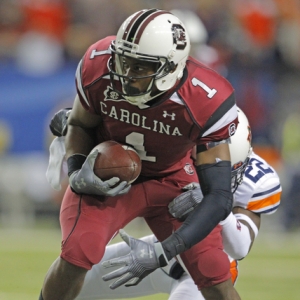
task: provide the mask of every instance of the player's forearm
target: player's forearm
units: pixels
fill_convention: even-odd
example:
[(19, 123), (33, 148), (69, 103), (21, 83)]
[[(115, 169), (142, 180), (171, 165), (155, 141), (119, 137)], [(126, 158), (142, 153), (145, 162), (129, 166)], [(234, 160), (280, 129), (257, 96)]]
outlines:
[(83, 127), (71, 125), (72, 124), (68, 124), (68, 132), (65, 139), (66, 154), (66, 158), (70, 157), (71, 156), (76, 153), (85, 154), (83, 155), (88, 155), (93, 147), (95, 146), (95, 133), (93, 129), (84, 129)]
[(231, 213), (225, 220), (220, 223), (222, 226), (222, 236), (224, 248), (225, 252), (235, 259), (241, 259), (245, 257), (248, 253), (250, 248), (251, 243), (251, 239), (250, 235), (249, 230), (246, 226), (238, 221), (235, 216)]
[(212, 201), (211, 197), (205, 197), (202, 202), (194, 211), (185, 221), (181, 227), (162, 243), (164, 249), (168, 258), (169, 259), (189, 249), (196, 244), (205, 238), (218, 224), (226, 216), (227, 212), (218, 202), (215, 202), (215, 205), (212, 205)]
[(178, 230), (163, 242), (162, 245), (167, 255), (168, 259), (176, 255), (185, 251), (205, 238), (219, 223), (227, 217), (231, 210), (233, 198), (231, 191), (231, 178), (230, 173), (231, 167), (229, 161), (222, 161), (216, 164), (197, 167), (197, 171), (201, 184), (201, 186), (204, 196), (203, 200), (189, 216)]

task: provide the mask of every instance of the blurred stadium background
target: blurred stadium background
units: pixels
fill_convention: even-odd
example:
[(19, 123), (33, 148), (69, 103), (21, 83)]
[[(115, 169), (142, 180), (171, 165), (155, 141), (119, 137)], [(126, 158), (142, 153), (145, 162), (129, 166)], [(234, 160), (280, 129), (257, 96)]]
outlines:
[[(107, 35), (113, 35), (126, 17), (137, 10), (155, 7), (173, 11), (186, 23), (192, 39), (192, 55), (224, 75), (234, 85), (238, 105), (243, 109), (249, 118), (252, 128), (254, 150), (268, 161), (279, 173), (283, 188), (282, 205), (274, 215), (264, 217), (262, 227), (257, 241), (248, 258), (240, 263), (241, 275), (237, 287), (244, 299), (284, 299), (295, 300), (300, 298), (299, 276), (300, 252), (300, 93), (300, 5), (298, 0), (171, 0), (167, 1), (159, 0), (120, 1), (114, 0), (0, 0), (0, 190), (0, 300), (19, 300), (36, 299), (46, 271), (53, 259), (59, 254), (60, 236), (58, 221), (58, 212), (63, 191), (58, 192), (51, 189), (45, 177), (48, 160), (48, 147), (52, 139), (48, 126), (50, 117), (58, 109), (71, 106), (75, 93), (74, 76), (77, 64), (90, 44)], [(130, 224), (130, 233), (138, 237), (149, 232), (142, 221), (138, 220)], [(168, 299), (164, 296), (150, 299)]]

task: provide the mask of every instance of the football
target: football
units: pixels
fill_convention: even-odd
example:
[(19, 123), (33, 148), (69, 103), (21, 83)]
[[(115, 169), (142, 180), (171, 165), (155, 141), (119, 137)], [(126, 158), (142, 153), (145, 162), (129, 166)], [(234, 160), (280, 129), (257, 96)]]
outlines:
[(136, 180), (139, 175), (141, 171), (141, 160), (137, 152), (131, 147), (119, 143), (113, 140), (102, 142), (93, 148), (98, 150), (98, 155), (95, 161), (94, 168), (94, 173), (102, 180), (107, 180), (113, 177), (117, 177), (120, 178), (120, 181), (126, 181), (130, 184)]

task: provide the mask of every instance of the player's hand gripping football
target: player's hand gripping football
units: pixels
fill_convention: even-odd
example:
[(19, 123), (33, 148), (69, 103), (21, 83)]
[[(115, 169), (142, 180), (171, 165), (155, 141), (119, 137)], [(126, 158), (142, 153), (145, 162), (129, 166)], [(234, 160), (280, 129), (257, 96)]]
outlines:
[(181, 189), (185, 192), (174, 198), (172, 202), (170, 202), (168, 206), (170, 214), (174, 217), (180, 220), (184, 221), (188, 216), (202, 200), (203, 196), (199, 183), (192, 182)]
[(128, 235), (122, 228), (119, 232), (123, 240), (129, 245), (131, 249), (130, 253), (124, 256), (105, 261), (101, 265), (106, 268), (118, 266), (124, 266), (103, 276), (102, 279), (105, 281), (118, 278), (110, 286), (111, 289), (114, 289), (124, 284), (126, 287), (131, 286), (137, 285), (141, 280), (151, 273), (156, 269), (160, 267), (166, 266), (168, 264), (168, 260), (162, 247), (161, 243), (158, 242), (153, 244), (150, 244), (138, 239), (136, 239)]
[(88, 194), (102, 196), (114, 196), (127, 193), (131, 187), (126, 181), (121, 181), (116, 187), (116, 185), (120, 180), (119, 178), (115, 177), (105, 181), (103, 181), (98, 177), (94, 173), (93, 169), (97, 155), (98, 155), (98, 150), (96, 149), (87, 156), (87, 157), (81, 169), (77, 170), (70, 175), (69, 180), (70, 185), (75, 192), (79, 194)]
[(55, 113), (55, 114), (51, 120), (49, 126), (51, 131), (53, 135), (60, 137), (61, 136), (65, 136), (67, 131), (67, 120), (69, 115), (71, 111), (71, 108), (64, 108), (66, 109), (62, 109)]

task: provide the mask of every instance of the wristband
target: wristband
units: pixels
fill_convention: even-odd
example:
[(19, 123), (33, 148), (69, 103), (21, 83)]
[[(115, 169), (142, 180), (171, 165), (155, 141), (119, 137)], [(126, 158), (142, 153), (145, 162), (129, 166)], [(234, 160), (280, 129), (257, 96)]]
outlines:
[(166, 239), (165, 240), (161, 242), (164, 252), (168, 260), (170, 260), (178, 254), (179, 254), (187, 250), (187, 248), (185, 245), (183, 240), (180, 235), (175, 232)]
[(177, 280), (182, 276), (185, 271), (180, 264), (176, 261), (175, 262), (171, 267), (169, 272), (169, 276), (176, 280)]
[(68, 176), (69, 176), (74, 172), (80, 169), (84, 163), (86, 159), (86, 156), (83, 154), (74, 154), (67, 159), (68, 172)]

